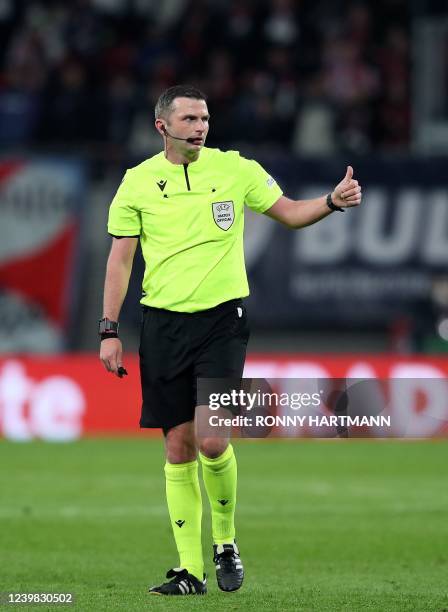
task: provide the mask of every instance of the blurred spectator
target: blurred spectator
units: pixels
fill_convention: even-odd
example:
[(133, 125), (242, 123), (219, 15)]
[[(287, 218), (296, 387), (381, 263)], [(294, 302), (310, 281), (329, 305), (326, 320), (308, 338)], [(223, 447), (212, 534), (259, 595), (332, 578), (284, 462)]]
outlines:
[(46, 104), (43, 114), (41, 127), (42, 131), (41, 136), (43, 140), (54, 143), (59, 142), (65, 145), (80, 145), (93, 139), (97, 130), (95, 97), (91, 93), (87, 80), (86, 67), (78, 59), (73, 58), (66, 61), (57, 72), (49, 85), (46, 97)]
[(108, 141), (119, 144), (126, 141), (129, 137), (131, 127), (134, 114), (136, 98), (135, 84), (129, 73), (119, 73), (113, 76), (108, 86), (106, 101), (106, 135)]
[(0, 84), (0, 143), (7, 145), (25, 145), (30, 143), (33, 138), (40, 115), (42, 101), (42, 94), (46, 77), (46, 68), (43, 49), (40, 39), (34, 31), (25, 26), (16, 30), (11, 37), (5, 53), (4, 70)]
[(10, 70), (4, 77), (4, 82), (0, 89), (0, 142), (2, 145), (17, 146), (30, 144), (34, 135), (39, 115), (40, 106), (41, 102), (39, 92), (35, 86), (35, 82), (31, 79), (27, 73), (22, 70)]
[(227, 48), (228, 52), (240, 62), (244, 62), (247, 66), (256, 64), (260, 46), (258, 41), (259, 35), (259, 23), (260, 17), (256, 7), (256, 3), (246, 0), (231, 0), (226, 8), (220, 15), (220, 22), (221, 28), (220, 37), (222, 46)]
[(392, 26), (387, 29), (384, 43), (379, 50), (376, 58), (378, 67), (381, 71), (383, 84), (378, 110), (375, 143), (379, 148), (389, 150), (406, 149), (410, 138), (410, 90), (409, 75), (410, 71), (409, 60), (409, 44), (408, 35), (403, 27)]
[(292, 144), (292, 148), (295, 153), (302, 153), (310, 155), (324, 155), (334, 152), (335, 148), (334, 112), (325, 94), (325, 87), (322, 75), (318, 74), (308, 85), (304, 93), (300, 110), (297, 115)]
[(268, 14), (263, 25), (263, 29), (266, 40), (273, 45), (293, 45), (297, 43), (299, 36), (299, 26), (296, 11), (296, 2), (293, 0), (271, 0), (269, 4)]
[(337, 140), (343, 148), (361, 153), (369, 151), (372, 131), (372, 105), (375, 101), (379, 90), (379, 78), (377, 73), (362, 56), (361, 48), (358, 41), (343, 36), (327, 42), (324, 51), (324, 80), (327, 97), (333, 103), (337, 116), (336, 120)]

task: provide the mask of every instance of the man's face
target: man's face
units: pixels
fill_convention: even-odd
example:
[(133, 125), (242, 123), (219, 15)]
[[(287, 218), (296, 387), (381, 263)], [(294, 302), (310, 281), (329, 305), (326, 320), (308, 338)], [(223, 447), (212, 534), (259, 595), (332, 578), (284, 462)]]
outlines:
[(201, 149), (205, 143), (209, 128), (209, 115), (207, 105), (205, 101), (182, 97), (174, 99), (172, 106), (172, 111), (166, 121), (167, 127), (167, 131), (175, 137), (195, 140), (192, 142), (188, 142), (181, 140), (177, 140), (168, 137), (169, 144), (178, 152), (190, 158), (197, 158)]

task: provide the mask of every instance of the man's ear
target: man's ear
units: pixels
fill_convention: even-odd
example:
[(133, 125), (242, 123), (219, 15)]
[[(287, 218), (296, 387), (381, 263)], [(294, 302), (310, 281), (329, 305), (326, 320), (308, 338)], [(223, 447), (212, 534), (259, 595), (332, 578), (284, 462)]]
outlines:
[(159, 119), (156, 119), (155, 123), (155, 127), (158, 132), (162, 135), (166, 135), (166, 127), (163, 121)]

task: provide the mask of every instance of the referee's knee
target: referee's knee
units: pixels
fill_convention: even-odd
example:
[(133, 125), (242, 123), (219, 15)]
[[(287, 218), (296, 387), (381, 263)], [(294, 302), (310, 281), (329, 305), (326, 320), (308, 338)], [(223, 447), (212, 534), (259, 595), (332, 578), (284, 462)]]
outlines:
[(197, 450), (192, 423), (185, 423), (183, 424), (169, 429), (165, 434), (166, 460), (170, 463), (174, 464), (185, 463), (193, 461), (197, 458)]
[(215, 459), (223, 454), (228, 446), (229, 442), (226, 438), (202, 438), (199, 443), (199, 449), (202, 454), (211, 459)]

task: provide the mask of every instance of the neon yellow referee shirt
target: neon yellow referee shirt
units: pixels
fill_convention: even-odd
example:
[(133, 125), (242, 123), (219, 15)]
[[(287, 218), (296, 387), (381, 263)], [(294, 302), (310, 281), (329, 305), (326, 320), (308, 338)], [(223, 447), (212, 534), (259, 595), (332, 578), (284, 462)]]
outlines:
[(261, 214), (270, 208), (282, 194), (280, 187), (258, 163), (244, 158), (236, 151), (223, 152), (218, 149), (203, 148), (197, 161), (186, 164), (174, 164), (167, 160), (162, 152), (127, 171), (110, 207), (107, 231), (114, 236), (139, 236), (145, 263), (142, 304), (159, 308), (182, 312), (194, 312), (211, 308), (223, 302), (249, 295), (243, 248), (244, 204)]

